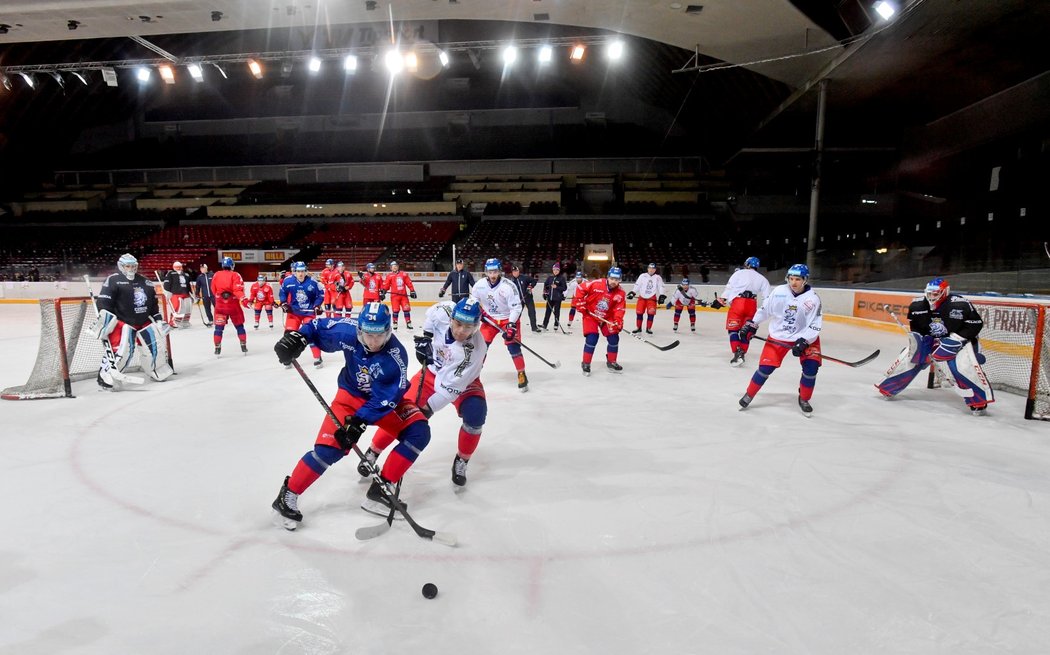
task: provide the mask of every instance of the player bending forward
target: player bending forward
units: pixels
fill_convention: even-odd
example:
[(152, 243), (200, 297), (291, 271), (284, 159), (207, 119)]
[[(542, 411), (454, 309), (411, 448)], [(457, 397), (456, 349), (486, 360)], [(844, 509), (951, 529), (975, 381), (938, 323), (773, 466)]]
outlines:
[(273, 329), (273, 310), (275, 302), (272, 288), (266, 280), (264, 275), (260, 273), (257, 278), (257, 282), (253, 284), (250, 290), (249, 297), (251, 301), (254, 313), (254, 329), (258, 330), (260, 322), (261, 314), (264, 308), (265, 309), (270, 328)]
[(733, 354), (730, 364), (735, 367), (743, 366), (749, 343), (740, 338), (741, 328), (756, 315), (758, 296), (768, 297), (770, 289), (769, 281), (757, 271), (761, 263), (757, 257), (750, 257), (745, 260), (743, 268), (736, 271), (729, 279), (721, 297), (714, 300), (710, 306), (714, 309), (719, 309), (724, 306), (729, 306), (725, 327), (729, 335), (731, 350)]
[(499, 259), (491, 258), (485, 261), (485, 278), (476, 283), (471, 291), (471, 297), (475, 298), (482, 307), (483, 315), (481, 331), (486, 344), (490, 346), (497, 333), (502, 333), (503, 339), (517, 372), (518, 388), (523, 392), (528, 392), (528, 380), (520, 343), (516, 338), (520, 329), (519, 321), (523, 308), (521, 298), (514, 284), (503, 277), (502, 263)]
[(901, 392), (932, 361), (944, 378), (954, 383), (953, 388), (962, 397), (974, 416), (984, 416), (988, 404), (994, 401), (994, 395), (981, 366), (985, 359), (978, 349), (978, 335), (983, 327), (983, 320), (969, 301), (961, 296), (951, 294), (947, 279), (937, 278), (926, 285), (924, 297), (915, 299), (909, 306), (908, 315), (910, 326), (909, 343), (886, 373), (886, 377), (875, 387), (885, 396), (892, 398)]
[(322, 319), (302, 325), (301, 330), (288, 332), (275, 345), (274, 349), (281, 364), (290, 364), (310, 344), (328, 352), (343, 352), (346, 366), (339, 373), (337, 393), (330, 407), (343, 426), (338, 428), (327, 414), (318, 432), (313, 449), (302, 457), (285, 481), (272, 505), (275, 525), (294, 531), (303, 520), (297, 500), (324, 472), (350, 452), (368, 426), (373, 425), (397, 438), (400, 443), (386, 459), (380, 475), (383, 484), (373, 479), (361, 508), (386, 517), (391, 509), (387, 496), (430, 441), (430, 430), (425, 415), (404, 395), (408, 387), (405, 348), (392, 334), (389, 308), (379, 303), (369, 303), (363, 307), (357, 320)]
[(821, 364), (819, 335), (822, 325), (821, 300), (808, 284), (809, 268), (803, 264), (796, 264), (789, 268), (785, 277), (787, 284), (776, 287), (765, 300), (752, 320), (747, 321), (740, 330), (740, 340), (746, 344), (757, 331), (758, 325), (769, 317), (770, 321), (768, 337), (760, 357), (759, 367), (753, 376), (745, 394), (739, 399), (740, 409), (746, 409), (772, 372), (781, 365), (783, 359), (789, 352), (800, 359), (802, 371), (799, 388), (798, 405), (805, 416), (810, 416), (813, 410), (809, 402), (813, 393), (817, 373)]
[(212, 292), (216, 299), (215, 316), (213, 338), (215, 355), (219, 356), (221, 352), (221, 344), (226, 323), (230, 322), (234, 325), (240, 345), (241, 352), (247, 354), (243, 307), (249, 307), (249, 299), (244, 296), (244, 285), (242, 277), (233, 270), (235, 265), (231, 257), (225, 257), (221, 262), (222, 270), (216, 273), (212, 281)]
[(118, 273), (109, 276), (103, 284), (96, 301), (99, 316), (89, 332), (103, 342), (104, 352), (97, 380), (99, 387), (104, 390), (120, 390), (120, 383), (127, 378), (122, 372), (128, 367), (137, 345), (141, 348), (139, 352), (140, 365), (154, 380), (162, 381), (174, 373), (168, 362), (165, 337), (171, 328), (160, 313), (154, 284), (137, 273), (138, 265), (137, 259), (128, 253), (118, 259)]
[(698, 303), (702, 308), (707, 304), (698, 299), (698, 291), (690, 285), (689, 278), (683, 278), (676, 289), (671, 301), (667, 302), (666, 307), (668, 309), (674, 308), (673, 327), (673, 331), (677, 332), (681, 316), (683, 309), (687, 309), (688, 313), (691, 331), (695, 333), (696, 315), (696, 307)]
[(606, 279), (580, 282), (572, 304), (582, 313), (583, 329), (585, 341), (581, 366), (584, 375), (589, 376), (591, 372), (591, 362), (598, 342), (599, 332), (607, 338), (607, 369), (615, 373), (621, 373), (623, 369), (617, 361), (619, 334), (623, 327), (623, 320), (626, 307), (626, 296), (620, 285), (622, 274), (620, 267), (611, 267), (608, 272)]
[[(424, 366), (409, 383), (410, 397), (419, 389), (420, 376), (424, 375), (422, 390), (413, 400), (418, 400), (420, 409), (428, 419), (435, 413), (450, 404), (454, 405), (462, 421), (458, 436), (458, 449), (452, 465), (452, 482), (459, 487), (465, 486), (467, 465), (480, 440), (487, 413), (487, 403), (484, 389), (479, 377), (487, 352), (487, 346), (479, 330), (481, 323), (481, 307), (474, 298), (464, 298), (457, 302), (440, 302), (429, 308), (425, 316), (422, 335), (414, 337), (416, 358)], [(393, 434), (381, 428), (374, 436), (365, 457), (373, 465), (381, 453), (396, 438)], [(370, 476), (370, 467), (362, 463), (357, 470), (364, 477)]]

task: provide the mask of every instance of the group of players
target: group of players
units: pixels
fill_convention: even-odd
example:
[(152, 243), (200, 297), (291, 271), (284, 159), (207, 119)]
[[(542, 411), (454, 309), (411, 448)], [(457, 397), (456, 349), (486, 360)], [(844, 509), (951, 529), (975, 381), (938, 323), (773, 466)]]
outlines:
[[(331, 405), (338, 422), (326, 415), (311, 449), (299, 459), (272, 505), (276, 524), (293, 531), (302, 520), (297, 499), (324, 471), (350, 453), (370, 425), (378, 428), (357, 469), (362, 476), (374, 478), (361, 507), (384, 517), (390, 513), (397, 484), (430, 441), (429, 417), (447, 405), (454, 405), (461, 419), (457, 452), (452, 465), (452, 482), (461, 489), (466, 483), (467, 464), (478, 446), (488, 410), (480, 373), (492, 341), (500, 334), (514, 362), (520, 390), (529, 390), (519, 334), (523, 298), (497, 258), (485, 261), (485, 277), (453, 301), (440, 301), (426, 311), (422, 333), (414, 336), (414, 353), (423, 368), (410, 380), (405, 347), (392, 335), (399, 311), (405, 311), (407, 328), (412, 329), (409, 299), (417, 297), (410, 279), (393, 264), (385, 281), (374, 273), (373, 264), (359, 276), (367, 294), (357, 319), (348, 316), (352, 301), (337, 299), (355, 283), (338, 263), (320, 273), (320, 283), (307, 275), (305, 263), (297, 262), (281, 284), (278, 301), (285, 311), (285, 333), (274, 346), (279, 361), (287, 367), (309, 346), (319, 367), (322, 352), (342, 352), (346, 362), (338, 377), (339, 390)], [(759, 365), (738, 405), (747, 410), (764, 383), (790, 353), (801, 360), (798, 405), (806, 417), (821, 362), (821, 300), (809, 284), (809, 267), (799, 264), (789, 267), (784, 284), (771, 289), (752, 256), (731, 278), (711, 308), (729, 307), (726, 325), (734, 366), (741, 366), (761, 322), (771, 321)], [(909, 343), (876, 387), (886, 398), (897, 395), (928, 366), (935, 365), (963, 398), (974, 415), (981, 415), (994, 399), (982, 370), (977, 337), (984, 323), (969, 301), (951, 293), (948, 283), (938, 277), (909, 308)], [(162, 320), (152, 283), (138, 274), (135, 258), (126, 253), (118, 262), (118, 273), (107, 278), (98, 297), (99, 318), (94, 330), (107, 347), (97, 382), (105, 389), (119, 383), (137, 343), (141, 349), (143, 368), (159, 381), (172, 373), (164, 364), (163, 341), (172, 324)], [(570, 325), (576, 313), (582, 314), (584, 341), (581, 370), (590, 376), (592, 359), (600, 337), (606, 338), (606, 367), (616, 374), (623, 370), (617, 359), (627, 300), (637, 294), (636, 333), (641, 331), (643, 316), (650, 316), (645, 330), (650, 334), (656, 305), (665, 303), (662, 281), (651, 266), (628, 295), (621, 287), (622, 271), (614, 265), (602, 279), (574, 279)], [(218, 355), (224, 325), (231, 321), (246, 352), (242, 307), (263, 307), (273, 296), (263, 279), (245, 296), (243, 282), (228, 257), (209, 285), (215, 299), (215, 342)], [(704, 305), (685, 279), (666, 306), (676, 308), (675, 328), (683, 308), (688, 310), (695, 329), (695, 305)], [(377, 475), (372, 473), (380, 454), (396, 441)], [(382, 302), (387, 292), (396, 300), (393, 309)]]

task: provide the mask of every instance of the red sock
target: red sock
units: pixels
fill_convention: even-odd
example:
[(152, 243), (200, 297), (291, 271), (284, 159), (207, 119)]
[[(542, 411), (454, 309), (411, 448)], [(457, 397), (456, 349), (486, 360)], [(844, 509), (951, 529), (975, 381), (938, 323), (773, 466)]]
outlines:
[(471, 454), (475, 451), (480, 440), (480, 434), (470, 434), (461, 427), (459, 431), (458, 442), (458, 454), (464, 459), (469, 459)]
[(746, 394), (753, 398), (758, 392), (761, 388), (761, 386), (752, 381), (749, 383)]
[(213, 341), (216, 346), (220, 345), (221, 343), (222, 338), (221, 334), (213, 334)]
[(814, 387), (800, 386), (799, 391), (799, 395), (802, 400), (809, 401), (813, 394)]
[(290, 477), (288, 485), (289, 490), (297, 494), (302, 494), (319, 478), (321, 474), (316, 472), (307, 465), (301, 459), (297, 464)]
[(311, 346), (311, 351), (315, 359), (321, 359), (321, 352), (319, 348), (314, 346)]
[(370, 446), (372, 450), (380, 453), (384, 451), (395, 439), (394, 435), (387, 431), (380, 429), (374, 435)]
[(583, 353), (583, 363), (587, 363), (587, 364), (591, 363), (593, 356), (593, 352), (590, 352), (586, 350)]
[(390, 482), (396, 482), (401, 479), (413, 463), (395, 450), (386, 459), (381, 473), (381, 477)]
[(524, 371), (525, 366), (523, 356), (519, 354), (520, 355), (513, 356), (512, 359), (515, 369), (519, 372)]

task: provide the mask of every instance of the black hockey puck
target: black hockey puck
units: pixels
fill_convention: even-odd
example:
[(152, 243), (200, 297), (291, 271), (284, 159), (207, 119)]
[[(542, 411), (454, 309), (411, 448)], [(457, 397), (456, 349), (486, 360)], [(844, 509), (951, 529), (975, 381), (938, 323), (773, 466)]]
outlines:
[(436, 597), (438, 593), (438, 589), (436, 585), (432, 583), (425, 583), (422, 588), (422, 595), (428, 599), (432, 599)]

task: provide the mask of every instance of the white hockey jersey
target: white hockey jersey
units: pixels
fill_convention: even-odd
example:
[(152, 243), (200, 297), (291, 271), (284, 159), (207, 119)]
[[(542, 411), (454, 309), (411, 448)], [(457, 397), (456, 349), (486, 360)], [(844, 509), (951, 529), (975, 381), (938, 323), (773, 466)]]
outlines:
[(435, 412), (454, 401), (480, 374), (487, 352), (487, 346), (479, 329), (468, 341), (461, 343), (452, 338), (449, 327), (452, 313), (456, 303), (448, 301), (437, 303), (428, 309), (424, 319), (423, 330), (434, 335), (432, 345), (434, 363), (429, 366), (429, 370), (435, 375), (434, 393), (428, 401), (430, 408)]
[(565, 294), (566, 300), (570, 300), (574, 298), (577, 289), (579, 285), (575, 278), (567, 283), (567, 288)]
[(522, 303), (521, 298), (514, 284), (505, 278), (501, 276), (495, 286), (486, 278), (477, 282), (471, 290), (471, 295), (477, 299), (485, 313), (497, 320), (507, 319), (511, 323), (517, 322), (522, 312)]
[(679, 286), (677, 286), (671, 302), (688, 306), (690, 302), (697, 303), (699, 300), (699, 293), (696, 288), (689, 286), (685, 291)]
[(768, 297), (770, 290), (770, 285), (766, 278), (753, 269), (746, 268), (735, 271), (729, 279), (721, 297), (728, 303), (746, 291), (750, 291), (756, 297)]
[(662, 278), (659, 274), (651, 275), (646, 272), (640, 275), (635, 283), (633, 290), (638, 297), (646, 299), (655, 298), (664, 294), (664, 284)]
[(766, 298), (752, 320), (758, 325), (768, 318), (770, 322), (768, 337), (782, 342), (793, 343), (801, 337), (811, 344), (819, 337), (822, 324), (822, 316), (821, 301), (815, 292), (807, 285), (802, 293), (796, 297), (787, 283), (774, 288)]

